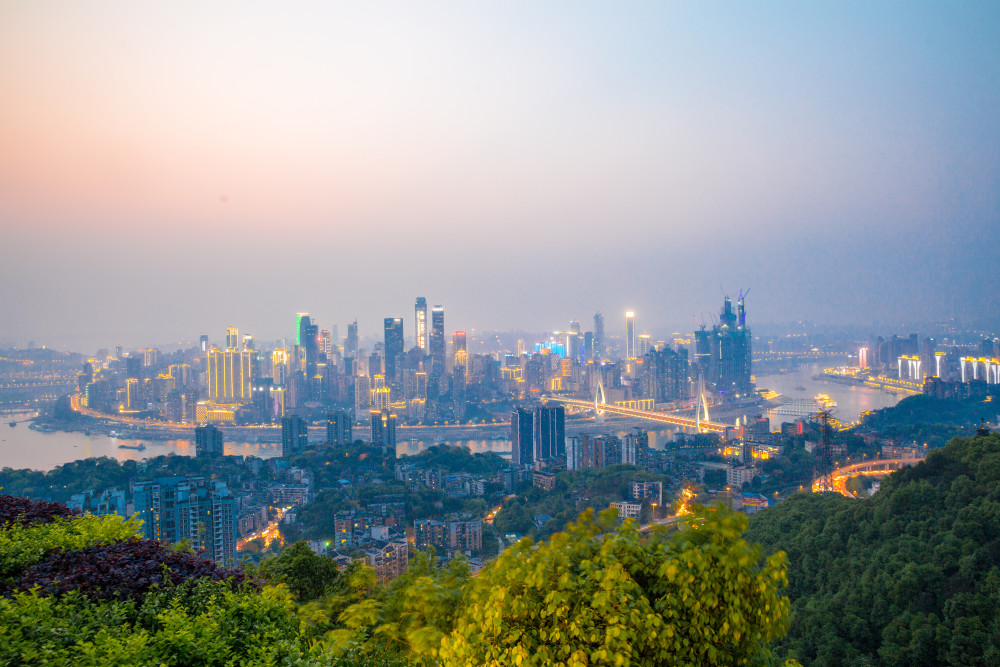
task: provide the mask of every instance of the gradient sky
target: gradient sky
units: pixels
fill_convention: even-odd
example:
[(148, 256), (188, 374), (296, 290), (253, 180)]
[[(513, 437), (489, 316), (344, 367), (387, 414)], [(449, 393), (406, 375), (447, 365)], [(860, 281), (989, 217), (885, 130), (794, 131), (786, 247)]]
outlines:
[(410, 336), (414, 296), (445, 305), (448, 328), (557, 330), (602, 310), (613, 328), (625, 309), (635, 309), (640, 330), (688, 329), (718, 310), (722, 295), (750, 287), (749, 320), (873, 323), (997, 316), (1000, 301), (1000, 2), (734, 2), (272, 3), (7, 0), (0, 13), (0, 344), (36, 342), (82, 350), (222, 336), (228, 324), (266, 339), (293, 335), (294, 312), (310, 311), (324, 328), (358, 318), (363, 335), (378, 333), (384, 316), (403, 316)]

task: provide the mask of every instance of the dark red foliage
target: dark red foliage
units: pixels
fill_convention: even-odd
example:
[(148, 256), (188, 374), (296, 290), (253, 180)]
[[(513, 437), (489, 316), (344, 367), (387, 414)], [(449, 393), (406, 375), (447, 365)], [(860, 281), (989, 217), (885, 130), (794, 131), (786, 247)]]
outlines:
[(0, 528), (7, 527), (17, 524), (24, 527), (51, 522), (54, 518), (74, 516), (79, 513), (60, 503), (50, 503), (18, 496), (0, 495)]
[(14, 588), (18, 590), (28, 590), (37, 585), (41, 595), (57, 595), (75, 590), (100, 599), (129, 599), (140, 602), (151, 587), (169, 582), (176, 584), (196, 579), (220, 581), (227, 580), (235, 588), (248, 579), (242, 570), (221, 568), (214, 563), (190, 552), (172, 550), (155, 541), (133, 538), (129, 540), (107, 545), (95, 545), (77, 550), (55, 550), (42, 561), (24, 571)]

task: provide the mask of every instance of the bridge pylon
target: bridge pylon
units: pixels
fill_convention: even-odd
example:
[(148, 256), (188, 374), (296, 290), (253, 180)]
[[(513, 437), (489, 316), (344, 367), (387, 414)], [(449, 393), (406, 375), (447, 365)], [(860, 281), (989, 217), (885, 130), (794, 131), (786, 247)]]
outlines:
[(600, 378), (595, 392), (595, 398), (594, 402), (595, 418), (598, 423), (603, 423), (603, 417), (605, 413), (604, 406), (606, 406), (606, 400), (605, 391), (603, 385), (603, 380)]
[(710, 422), (708, 408), (708, 404), (703, 375), (699, 375), (698, 386), (698, 402), (696, 408), (696, 432), (702, 432), (701, 425), (701, 421)]

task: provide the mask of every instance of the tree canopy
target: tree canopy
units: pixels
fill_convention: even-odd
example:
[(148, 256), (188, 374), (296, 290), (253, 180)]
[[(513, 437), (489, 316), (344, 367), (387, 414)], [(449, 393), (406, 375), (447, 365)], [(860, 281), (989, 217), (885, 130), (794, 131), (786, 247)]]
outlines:
[(881, 490), (869, 500), (854, 500), (832, 494), (799, 494), (754, 518), (746, 538), (788, 553), (792, 614), (789, 634), (779, 645), (779, 652), (806, 663), (820, 665), (941, 665), (1000, 664), (1000, 434), (955, 439), (945, 447), (931, 452), (923, 463), (899, 471), (882, 481)]

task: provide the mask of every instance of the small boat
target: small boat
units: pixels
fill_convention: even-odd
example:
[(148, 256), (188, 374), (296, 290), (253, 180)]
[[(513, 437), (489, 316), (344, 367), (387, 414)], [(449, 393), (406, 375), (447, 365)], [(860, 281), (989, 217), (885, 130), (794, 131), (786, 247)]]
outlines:
[(9, 422), (9, 426), (13, 428), (14, 427), (16, 427), (17, 423), (17, 422), (12, 420), (12, 421)]
[(135, 445), (130, 445), (122, 444), (118, 445), (118, 448), (123, 449), (127, 449), (139, 451), (143, 451), (147, 448), (141, 443)]

